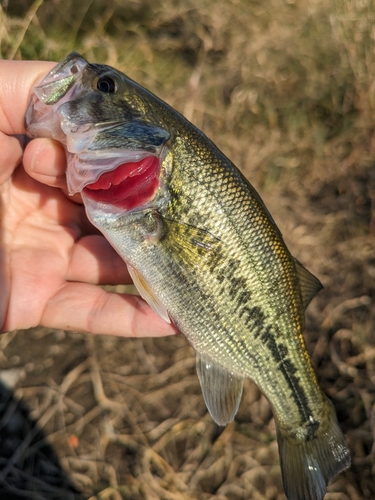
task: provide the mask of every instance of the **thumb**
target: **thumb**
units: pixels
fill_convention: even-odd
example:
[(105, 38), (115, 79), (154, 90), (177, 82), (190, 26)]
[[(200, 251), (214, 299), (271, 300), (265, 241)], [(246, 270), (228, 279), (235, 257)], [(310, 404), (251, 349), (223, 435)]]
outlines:
[(54, 63), (34, 61), (12, 61), (0, 60), (0, 149), (1, 153), (0, 162), (0, 185), (9, 178), (21, 160), (26, 139), (21, 135), (13, 135), (15, 134), (24, 134), (24, 118), (30, 96), (31, 91), (37, 81), (49, 71)]
[(24, 118), (29, 101), (31, 92), (35, 85), (56, 64), (51, 62), (31, 61), (12, 61), (0, 60), (0, 86), (1, 90), (0, 101), (0, 131), (8, 135), (25, 133), (24, 124)]

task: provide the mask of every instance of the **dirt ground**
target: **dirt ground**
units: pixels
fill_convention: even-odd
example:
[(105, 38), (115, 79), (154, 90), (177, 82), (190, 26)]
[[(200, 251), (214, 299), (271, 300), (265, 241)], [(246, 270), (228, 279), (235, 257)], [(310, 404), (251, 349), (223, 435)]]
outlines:
[[(2, 57), (60, 59), (72, 49), (80, 50), (90, 61), (113, 64), (178, 108), (199, 127), (234, 161), (259, 191), (294, 255), (323, 282), (324, 288), (307, 308), (305, 338), (320, 385), (333, 402), (352, 455), (352, 466), (329, 484), (326, 500), (369, 500), (375, 498), (375, 136), (375, 89), (374, 3), (370, 2), (277, 1), (253, 2), (240, 1), (194, 2), (135, 2), (84, 3), (86, 15), (76, 11), (81, 23), (63, 47), (57, 46), (68, 15), (61, 10), (59, 24), (47, 2), (33, 2), (34, 9), (20, 0), (3, 6)], [(0, 337), (0, 499), (196, 500), (284, 500), (273, 417), (267, 401), (250, 381), (246, 381), (243, 399), (234, 422), (223, 429), (214, 424), (205, 407), (196, 374), (194, 352), (182, 335), (161, 339), (127, 339), (37, 328), (26, 331), (10, 332)], [(22, 38), (15, 36), (25, 27)]]

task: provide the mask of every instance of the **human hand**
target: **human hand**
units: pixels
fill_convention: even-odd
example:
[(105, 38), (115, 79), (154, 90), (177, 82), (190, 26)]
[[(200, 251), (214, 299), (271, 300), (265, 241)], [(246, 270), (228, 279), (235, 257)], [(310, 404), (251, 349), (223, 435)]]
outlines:
[(132, 283), (125, 264), (105, 239), (89, 223), (79, 197), (68, 198), (65, 177), (65, 153), (59, 144), (46, 139), (35, 139), (29, 143), (23, 155), (25, 140), (24, 118), (30, 94), (35, 84), (53, 67), (53, 63), (40, 62), (0, 61), (0, 185), (0, 332), (40, 325), (55, 328), (128, 336), (162, 336), (176, 334), (176, 329), (158, 317), (140, 297), (106, 292), (97, 284), (123, 284)]

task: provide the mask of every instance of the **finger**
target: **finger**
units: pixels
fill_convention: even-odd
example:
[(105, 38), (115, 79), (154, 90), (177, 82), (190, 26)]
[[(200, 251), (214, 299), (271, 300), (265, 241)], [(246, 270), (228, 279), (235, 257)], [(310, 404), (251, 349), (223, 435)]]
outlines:
[(26, 172), (37, 181), (52, 187), (60, 188), (68, 196), (70, 200), (78, 203), (82, 203), (81, 195), (77, 194), (70, 196), (68, 192), (65, 172), (67, 164), (64, 148), (58, 142), (44, 138), (38, 138), (30, 142), (27, 146), (24, 153), (23, 162)]
[(23, 150), (22, 146), (22, 142), (20, 138), (8, 136), (0, 132), (0, 149), (1, 153), (0, 162), (0, 185), (4, 183), (12, 174), (14, 170), (19, 164), (22, 158)]
[(109, 293), (97, 286), (81, 283), (69, 283), (59, 291), (55, 297), (48, 302), (42, 317), (40, 325), (58, 329), (84, 331), (99, 334), (108, 334), (126, 337), (158, 337), (172, 335), (177, 333), (176, 327), (164, 321), (138, 296)]
[(66, 167), (66, 158), (64, 149), (58, 142), (49, 139), (41, 138), (30, 141), (26, 148), (24, 155), (24, 166), (27, 173), (35, 179), (51, 186), (61, 188), (65, 186), (66, 188), (66, 179), (65, 175)]
[(24, 118), (29, 101), (32, 89), (52, 68), (55, 63), (36, 61), (12, 61), (0, 60), (0, 86), (1, 90), (0, 103), (0, 131), (8, 135), (19, 134), (25, 133), (24, 124)]
[(103, 236), (95, 235), (81, 238), (74, 246), (70, 260), (68, 272), (66, 279), (70, 281), (82, 282), (96, 284), (127, 284), (132, 282), (125, 263)]

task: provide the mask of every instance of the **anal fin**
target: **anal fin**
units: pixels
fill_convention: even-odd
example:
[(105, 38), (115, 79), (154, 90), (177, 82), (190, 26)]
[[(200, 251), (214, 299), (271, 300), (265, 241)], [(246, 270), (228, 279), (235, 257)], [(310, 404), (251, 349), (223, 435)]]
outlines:
[(196, 361), (197, 371), (206, 405), (212, 417), (218, 425), (225, 425), (233, 420), (238, 410), (242, 394), (244, 377), (237, 375), (218, 364), (214, 362), (207, 356), (196, 353)]

